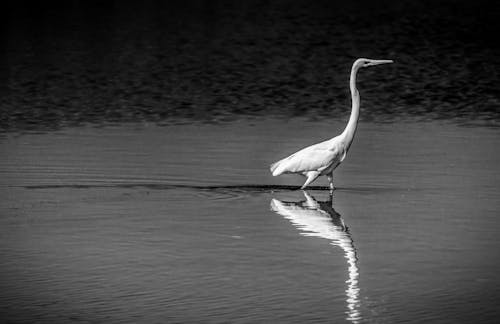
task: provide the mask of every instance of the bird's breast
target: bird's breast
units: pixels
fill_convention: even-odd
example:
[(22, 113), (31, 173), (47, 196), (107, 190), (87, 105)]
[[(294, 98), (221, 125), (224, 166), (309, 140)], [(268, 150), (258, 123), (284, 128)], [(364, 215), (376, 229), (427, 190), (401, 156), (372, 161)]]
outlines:
[(321, 175), (326, 175), (330, 174), (337, 168), (340, 163), (341, 162), (337, 160), (333, 160), (331, 164), (326, 167), (321, 173)]

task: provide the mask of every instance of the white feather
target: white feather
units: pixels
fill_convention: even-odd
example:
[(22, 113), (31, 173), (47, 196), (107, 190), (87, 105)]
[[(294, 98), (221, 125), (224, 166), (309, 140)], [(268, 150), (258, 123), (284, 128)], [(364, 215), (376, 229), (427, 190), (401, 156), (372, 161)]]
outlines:
[(293, 173), (304, 174), (313, 171), (319, 172), (322, 176), (327, 171), (331, 172), (343, 159), (345, 148), (340, 138), (336, 136), (336, 138), (313, 145), (305, 148), (279, 161), (272, 164), (270, 168), (273, 176), (277, 176), (286, 173)]

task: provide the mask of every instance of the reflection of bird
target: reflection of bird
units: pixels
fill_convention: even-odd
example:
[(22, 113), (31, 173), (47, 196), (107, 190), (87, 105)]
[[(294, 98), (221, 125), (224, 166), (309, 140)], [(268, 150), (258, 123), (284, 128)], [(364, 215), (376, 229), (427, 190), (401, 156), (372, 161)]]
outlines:
[(323, 175), (327, 175), (330, 185), (330, 190), (334, 190), (333, 181), (333, 171), (345, 158), (355, 135), (357, 123), (359, 115), (360, 99), (359, 93), (356, 87), (356, 76), (359, 68), (394, 62), (391, 60), (376, 60), (361, 58), (355, 61), (351, 69), (350, 82), (350, 87), (352, 102), (352, 109), (348, 123), (344, 131), (339, 135), (331, 139), (309, 146), (279, 161), (272, 164), (270, 168), (273, 176), (277, 176), (286, 173), (293, 173), (302, 175), (308, 178), (301, 188), (303, 189), (318, 177)]
[(351, 235), (340, 214), (335, 211), (332, 204), (332, 195), (329, 200), (324, 202), (317, 201), (310, 195), (307, 192), (303, 191), (306, 200), (299, 202), (284, 202), (276, 199), (272, 199), (271, 204), (271, 209), (286, 218), (296, 227), (301, 231), (301, 235), (312, 237), (318, 237), (330, 240), (333, 245), (341, 247), (344, 252), (344, 256), (349, 264), (348, 271), (349, 278), (347, 281), (346, 299), (348, 308), (347, 315), (347, 319), (355, 323), (361, 319), (358, 281), (359, 275), (359, 270), (357, 264), (357, 255)]

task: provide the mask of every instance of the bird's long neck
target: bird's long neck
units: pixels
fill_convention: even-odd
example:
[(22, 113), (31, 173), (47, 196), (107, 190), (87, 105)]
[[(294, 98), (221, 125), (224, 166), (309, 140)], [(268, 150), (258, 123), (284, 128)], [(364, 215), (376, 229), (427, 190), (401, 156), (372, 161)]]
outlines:
[(349, 120), (347, 125), (345, 129), (341, 135), (345, 142), (348, 149), (353, 141), (357, 126), (358, 118), (359, 118), (360, 98), (359, 93), (356, 87), (356, 77), (359, 67), (354, 64), (351, 71), (350, 80), (350, 88), (352, 104), (352, 108)]

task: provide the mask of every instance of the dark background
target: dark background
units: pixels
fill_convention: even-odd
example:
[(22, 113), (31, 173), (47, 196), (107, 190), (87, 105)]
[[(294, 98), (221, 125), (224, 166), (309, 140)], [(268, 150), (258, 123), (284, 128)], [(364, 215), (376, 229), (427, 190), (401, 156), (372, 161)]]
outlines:
[(496, 1), (222, 1), (75, 1), (11, 2), (2, 8), (2, 26), (0, 36), (0, 129), (4, 131), (56, 129), (68, 125), (140, 122), (176, 123), (196, 120), (213, 122), (257, 115), (282, 117), (305, 116), (312, 118), (345, 117), (350, 108), (347, 82), (352, 61), (358, 57), (396, 60), (390, 68), (365, 70), (360, 76), (359, 84), (365, 109), (361, 115), (362, 119), (385, 121), (405, 119), (449, 119), (464, 123), (484, 123), (496, 125), (500, 119), (499, 90), (500, 51), (498, 38), (500, 10)]

